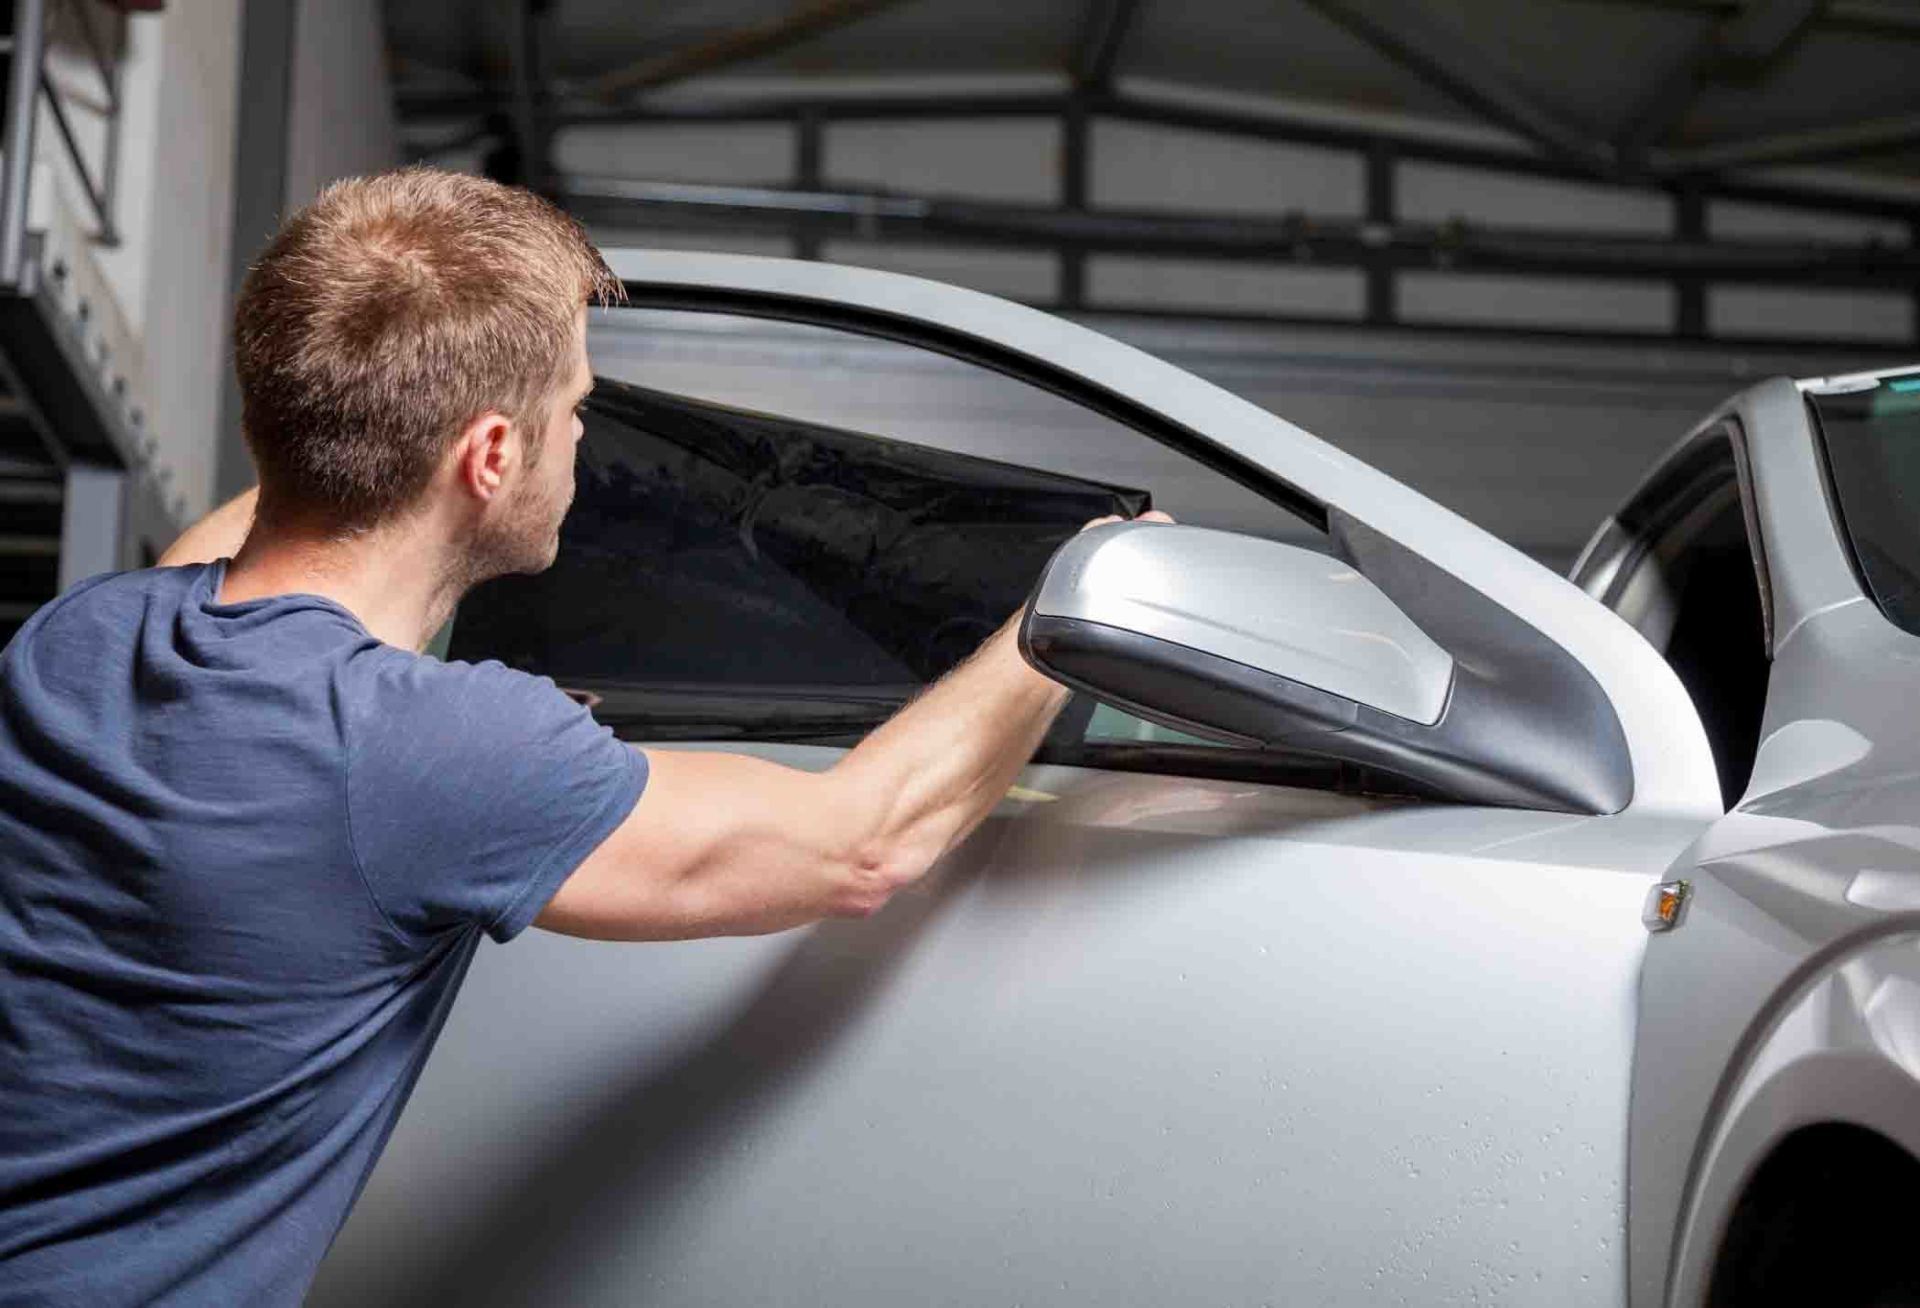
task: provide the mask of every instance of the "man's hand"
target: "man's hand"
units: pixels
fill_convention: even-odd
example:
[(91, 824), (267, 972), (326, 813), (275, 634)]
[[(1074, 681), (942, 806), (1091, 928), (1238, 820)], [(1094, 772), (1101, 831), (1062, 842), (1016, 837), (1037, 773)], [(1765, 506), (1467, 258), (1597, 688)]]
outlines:
[(1110, 523), (1126, 521), (1167, 523), (1172, 524), (1175, 520), (1165, 513), (1157, 510), (1150, 510), (1131, 520), (1120, 515), (1106, 515), (1087, 522), (1080, 530), (1084, 531)]
[(252, 526), (258, 493), (257, 485), (211, 512), (186, 530), (158, 559), (156, 566), (167, 567), (210, 562), (223, 557), (230, 558), (238, 552)]

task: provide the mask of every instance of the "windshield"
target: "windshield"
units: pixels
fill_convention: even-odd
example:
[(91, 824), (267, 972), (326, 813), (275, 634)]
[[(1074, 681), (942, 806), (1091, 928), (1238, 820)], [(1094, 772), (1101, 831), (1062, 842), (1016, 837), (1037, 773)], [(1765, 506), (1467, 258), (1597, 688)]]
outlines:
[(1884, 379), (1864, 389), (1808, 396), (1826, 454), (1839, 518), (1864, 586), (1888, 618), (1912, 633), (1920, 634), (1920, 371)]

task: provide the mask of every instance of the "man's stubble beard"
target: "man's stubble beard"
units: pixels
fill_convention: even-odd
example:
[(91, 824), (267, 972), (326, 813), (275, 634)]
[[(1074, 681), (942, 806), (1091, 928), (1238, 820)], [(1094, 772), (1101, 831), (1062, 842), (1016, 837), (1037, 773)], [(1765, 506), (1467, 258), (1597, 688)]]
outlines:
[(524, 484), (496, 522), (477, 527), (468, 550), (452, 564), (452, 588), (461, 595), (482, 582), (504, 575), (539, 573), (552, 565), (557, 557), (560, 526), (572, 503), (573, 487), (569, 481), (562, 496), (556, 497), (536, 488), (530, 483)]

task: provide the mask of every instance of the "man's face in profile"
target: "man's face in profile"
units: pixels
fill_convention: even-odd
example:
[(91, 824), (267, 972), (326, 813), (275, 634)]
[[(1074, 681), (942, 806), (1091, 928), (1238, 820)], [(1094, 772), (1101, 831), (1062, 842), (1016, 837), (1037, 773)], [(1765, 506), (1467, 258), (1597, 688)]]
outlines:
[(484, 533), (477, 572), (481, 578), (512, 573), (537, 573), (551, 566), (558, 553), (560, 528), (574, 496), (576, 451), (584, 429), (578, 410), (595, 382), (585, 342), (585, 309), (581, 310), (576, 326), (571, 365), (562, 382), (546, 397), (544, 430), (534, 459), (524, 466), (524, 474), (496, 524)]

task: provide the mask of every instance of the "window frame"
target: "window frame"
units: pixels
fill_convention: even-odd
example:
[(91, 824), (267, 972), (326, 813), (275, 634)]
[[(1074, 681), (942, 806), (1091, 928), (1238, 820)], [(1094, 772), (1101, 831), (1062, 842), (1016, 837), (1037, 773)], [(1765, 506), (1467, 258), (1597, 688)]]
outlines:
[[(1817, 400), (1824, 394), (1816, 389), (1803, 389), (1800, 397), (1813, 445), (1823, 502), (1832, 532), (1860, 594), (1866, 598), (1890, 625), (1909, 635), (1920, 637), (1920, 628), (1906, 622), (1889, 610), (1863, 564), (1836, 475), (1831, 445)], [(1886, 385), (1889, 381), (1920, 378), (1920, 371), (1904, 369), (1875, 376), (1876, 385)]]
[(1218, 445), (1162, 413), (1059, 366), (932, 323), (857, 305), (762, 292), (626, 281), (626, 304), (601, 311), (608, 314), (654, 310), (725, 314), (820, 327), (927, 350), (1027, 384), (1077, 404), (1195, 461), (1284, 509), (1324, 536), (1329, 530), (1328, 507), (1266, 469)]
[[(1706, 522), (1688, 522), (1705, 514), (1708, 523), (1725, 508), (1713, 503), (1731, 491), (1736, 498), (1759, 608), (1762, 647), (1770, 676), (1776, 638), (1776, 604), (1746, 430), (1738, 417), (1729, 414), (1703, 425), (1666, 454), (1607, 522), (1571, 570), (1570, 579), (1641, 634), (1684, 681), (1672, 654), (1673, 622), (1658, 641), (1648, 629), (1647, 619), (1622, 610), (1624, 603), (1654, 556), (1664, 553), (1674, 533), (1691, 525), (1698, 531)], [(1700, 542), (1697, 534), (1665, 559), (1669, 564)], [(1711, 716), (1696, 698), (1693, 707), (1706, 728)], [(1768, 690), (1762, 690), (1758, 730), (1763, 730)], [(1710, 740), (1718, 768), (1721, 764), (1721, 741)], [(1751, 781), (1750, 760), (1739, 785), (1742, 792)], [(1738, 804), (1738, 794), (1725, 799), (1727, 810)]]
[(1736, 416), (1725, 416), (1704, 425), (1668, 452), (1608, 519), (1570, 571), (1568, 579), (1624, 620), (1617, 604), (1649, 554), (1691, 513), (1702, 507), (1710, 496), (1723, 492), (1730, 479), (1719, 452), (1727, 450), (1760, 602), (1765, 646), (1771, 656), (1776, 638), (1775, 606), (1767, 548), (1755, 491), (1751, 454), (1744, 426)]

